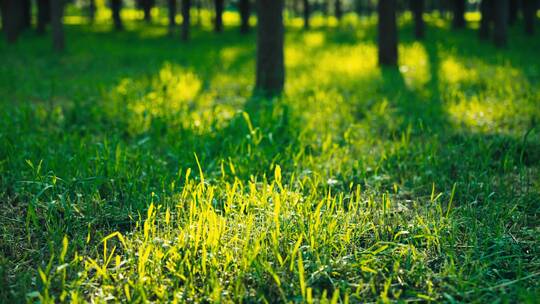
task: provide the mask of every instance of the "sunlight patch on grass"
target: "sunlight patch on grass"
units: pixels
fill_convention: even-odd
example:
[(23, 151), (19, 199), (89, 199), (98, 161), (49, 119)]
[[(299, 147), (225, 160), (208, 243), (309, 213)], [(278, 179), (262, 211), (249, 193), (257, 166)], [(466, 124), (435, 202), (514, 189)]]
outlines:
[(399, 68), (404, 78), (406, 85), (411, 88), (419, 88), (428, 83), (431, 77), (427, 60), (427, 53), (422, 43), (415, 42), (410, 45), (401, 45), (399, 50), (400, 52), (400, 66)]
[(325, 42), (325, 37), (323, 33), (324, 32), (309, 32), (304, 35), (304, 39), (303, 39), (306, 46), (311, 47), (318, 47), (322, 46)]
[(134, 80), (129, 78), (122, 79), (110, 96), (111, 100), (108, 113), (113, 118), (127, 121), (129, 132), (133, 134), (143, 133), (147, 130), (154, 119), (173, 117), (182, 117), (187, 118), (186, 115), (190, 105), (201, 90), (202, 82), (195, 74), (180, 67), (165, 63), (157, 75), (151, 79)]
[(449, 84), (456, 84), (462, 82), (476, 82), (478, 78), (478, 74), (475, 68), (471, 66), (468, 67), (452, 57), (448, 57), (442, 61), (440, 75), (441, 81), (445, 82)]

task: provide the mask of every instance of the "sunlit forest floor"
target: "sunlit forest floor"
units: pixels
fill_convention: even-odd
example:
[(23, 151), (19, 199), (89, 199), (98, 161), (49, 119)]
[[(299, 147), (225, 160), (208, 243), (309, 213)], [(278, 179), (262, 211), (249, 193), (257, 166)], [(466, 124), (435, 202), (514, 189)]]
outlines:
[(540, 125), (540, 36), (525, 37), (519, 24), (511, 30), (509, 48), (497, 51), (490, 42), (479, 42), (474, 26), (459, 32), (450, 31), (448, 22), (429, 17), (426, 42), (415, 42), (410, 22), (405, 18), (400, 27), (400, 71), (379, 69), (376, 62), (375, 20), (348, 18), (340, 25), (316, 21), (313, 30), (302, 31), (299, 20), (288, 23), (286, 41), (287, 82), (285, 95), (272, 101), (252, 97), (255, 56), (255, 33), (242, 37), (230, 23), (223, 34), (212, 34), (208, 25), (196, 26), (189, 44), (167, 35), (167, 27), (128, 21), (126, 33), (111, 32), (109, 24), (86, 25), (73, 22), (66, 27), (67, 53), (53, 55), (49, 38), (26, 33), (15, 46), (0, 45), (0, 302), (67, 301), (290, 302), (362, 302), (399, 300), (416, 301), (535, 302), (540, 294)]

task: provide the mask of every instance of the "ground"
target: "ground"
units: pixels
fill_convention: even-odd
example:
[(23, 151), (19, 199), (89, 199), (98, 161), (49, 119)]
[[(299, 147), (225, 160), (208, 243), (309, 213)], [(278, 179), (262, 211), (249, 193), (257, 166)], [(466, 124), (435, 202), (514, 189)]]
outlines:
[(286, 94), (271, 100), (254, 97), (255, 34), (239, 35), (236, 15), (226, 14), (227, 30), (221, 34), (212, 33), (208, 22), (195, 26), (192, 41), (185, 43), (167, 33), (167, 26), (127, 20), (127, 32), (114, 33), (107, 20), (90, 27), (74, 15), (66, 18), (67, 50), (63, 55), (51, 52), (51, 39), (27, 32), (14, 47), (0, 41), (0, 286), (0, 302), (120, 301), (237, 302), (371, 302), (375, 301), (536, 302), (540, 294), (540, 201), (540, 38), (523, 36), (520, 23), (511, 30), (509, 47), (496, 50), (490, 41), (478, 41), (474, 19), (467, 30), (451, 31), (448, 22), (429, 16), (426, 41), (414, 41), (410, 19), (403, 16), (400, 26), (399, 70), (378, 68), (376, 60), (375, 20), (347, 16), (341, 25), (318, 18), (312, 30), (302, 31), (300, 19), (288, 20), (286, 40)]

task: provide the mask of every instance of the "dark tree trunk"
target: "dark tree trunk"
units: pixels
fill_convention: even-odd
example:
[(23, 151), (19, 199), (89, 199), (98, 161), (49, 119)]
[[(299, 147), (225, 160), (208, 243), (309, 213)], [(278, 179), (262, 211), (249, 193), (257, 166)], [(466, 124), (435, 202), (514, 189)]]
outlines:
[(190, 16), (191, 4), (191, 0), (182, 0), (181, 4), (182, 14), (182, 19), (183, 17), (182, 24), (182, 32), (181, 36), (182, 40), (186, 41), (189, 40), (190, 32)]
[(481, 18), (479, 32), (479, 38), (485, 40), (489, 39), (491, 31), (491, 26), (493, 19), (493, 0), (481, 0), (480, 6)]
[(13, 43), (17, 40), (22, 28), (23, 14), (23, 6), (21, 0), (3, 0), (2, 5), (4, 28), (4, 30), (8, 43)]
[(424, 0), (410, 0), (411, 9), (413, 13), (415, 24), (415, 37), (420, 40), (424, 38), (425, 36), (425, 25), (423, 17), (424, 7)]
[(92, 25), (95, 22), (96, 6), (95, 0), (89, 0), (89, 8), (88, 6), (89, 12), (89, 20)]
[(223, 20), (224, 0), (214, 0), (215, 12), (215, 17), (214, 28), (215, 32), (222, 32), (223, 30)]
[(519, 8), (519, 0), (509, 0), (509, 2), (508, 21), (511, 26), (515, 24), (517, 20), (518, 16)]
[(508, 0), (494, 0), (494, 42), (497, 47), (503, 47), (507, 45), (508, 13)]
[(250, 26), (249, 21), (251, 12), (250, 1), (251, 0), (239, 0), (239, 10), (241, 18), (241, 21), (240, 32), (244, 34), (249, 32)]
[(378, 7), (378, 51), (379, 65), (386, 66), (397, 66), (398, 52), (397, 46), (398, 42), (396, 18), (396, 0), (379, 0)]
[(0, 0), (0, 13), (1, 23), (2, 31), (5, 31), (6, 26), (6, 22), (5, 5), (5, 0)]
[(283, 14), (284, 0), (257, 0), (258, 25), (257, 36), (257, 53), (256, 86), (256, 91), (264, 95), (269, 96), (280, 94), (283, 90), (285, 78), (284, 57), (284, 35)]
[(145, 22), (150, 23), (152, 19), (151, 12), (152, 7), (153, 5), (152, 0), (142, 0), (142, 5), (144, 16), (144, 21), (147, 21)]
[(341, 0), (335, 0), (334, 4), (335, 6), (334, 8), (335, 12), (335, 16), (338, 21), (340, 21), (343, 15)]
[(523, 0), (523, 13), (525, 28), (525, 33), (529, 35), (533, 35), (534, 33), (534, 25), (536, 17), (536, 14), (538, 6), (538, 1), (536, 0)]
[(63, 51), (65, 47), (65, 42), (63, 24), (63, 15), (64, 5), (63, 0), (51, 0), (51, 5), (50, 9), (51, 15), (51, 24), (53, 43), (53, 47), (55, 51)]
[(176, 14), (176, 0), (168, 0), (168, 10), (169, 28), (169, 32), (172, 33), (173, 32), (175, 27), (176, 27), (176, 20), (175, 22)]
[(309, 29), (310, 27), (310, 5), (309, 0), (303, 0), (303, 15), (304, 25), (304, 29)]
[(24, 29), (30, 28), (31, 26), (31, 14), (32, 4), (30, 0), (22, 0), (22, 18), (21, 27)]
[(466, 24), (464, 16), (465, 15), (466, 1), (467, 0), (453, 0), (453, 17), (452, 24), (454, 29), (457, 29), (464, 28)]
[(50, 22), (50, 0), (37, 0), (38, 15), (37, 28), (37, 33), (39, 34), (43, 34), (45, 33), (47, 24)]
[(119, 31), (123, 30), (123, 23), (121, 18), (121, 14), (120, 14), (122, 6), (122, 0), (111, 0), (111, 4), (112, 14), (114, 25), (115, 30)]

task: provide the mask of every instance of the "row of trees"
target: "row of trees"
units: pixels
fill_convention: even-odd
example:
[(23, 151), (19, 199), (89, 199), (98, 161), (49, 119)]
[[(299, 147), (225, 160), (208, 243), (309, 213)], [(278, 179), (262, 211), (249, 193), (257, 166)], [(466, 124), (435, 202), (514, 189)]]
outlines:
[[(285, 0), (255, 0), (258, 19), (257, 33), (256, 90), (268, 95), (279, 94), (283, 89), (285, 79), (284, 56), (284, 30), (283, 13), (285, 6)], [(452, 26), (456, 29), (464, 28), (466, 24), (465, 16), (467, 0), (410, 0), (406, 1), (394, 0), (377, 0), (376, 4), (378, 19), (378, 57), (380, 66), (396, 66), (398, 61), (398, 44), (397, 13), (408, 6), (414, 17), (416, 39), (424, 39), (425, 33), (424, 15), (426, 8), (437, 9), (443, 13), (450, 9), (452, 13)], [(503, 47), (508, 43), (508, 25), (514, 23), (519, 11), (522, 12), (526, 33), (532, 36), (538, 7), (538, 0), (481, 0), (480, 9), (482, 16), (479, 32), (479, 37), (486, 40), (492, 37), (496, 46)], [(32, 0), (1, 0), (2, 26), (8, 42), (15, 42), (20, 32), (31, 25)], [(44, 33), (47, 24), (51, 25), (54, 49), (63, 50), (65, 46), (62, 19), (66, 0), (36, 0), (37, 12), (37, 33)], [(192, 0), (167, 0), (169, 24), (171, 32), (176, 28), (177, 1), (181, 2), (180, 9), (182, 17), (181, 36), (182, 40), (188, 40), (190, 35)], [(318, 9), (329, 7), (327, 0), (293, 0), (294, 8), (301, 8), (305, 27), (309, 29), (309, 22), (313, 4), (319, 4)], [(237, 0), (236, 5), (241, 17), (241, 32), (246, 33), (250, 30), (251, 0)], [(123, 30), (123, 24), (120, 13), (123, 5), (123, 0), (109, 0), (115, 30)], [(225, 0), (212, 0), (215, 12), (214, 30), (220, 33), (223, 29), (223, 13), (225, 9)], [(151, 22), (151, 8), (156, 5), (155, 0), (138, 0), (138, 6), (144, 11), (144, 20)], [(343, 0), (332, 0), (335, 16), (339, 20), (343, 14)], [(88, 0), (89, 14), (91, 22), (95, 15), (96, 7), (95, 0)], [(355, 0), (357, 4), (366, 4), (362, 8), (369, 12), (374, 2), (373, 0)]]

